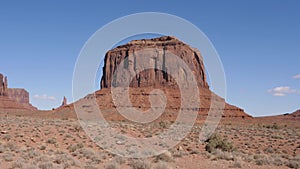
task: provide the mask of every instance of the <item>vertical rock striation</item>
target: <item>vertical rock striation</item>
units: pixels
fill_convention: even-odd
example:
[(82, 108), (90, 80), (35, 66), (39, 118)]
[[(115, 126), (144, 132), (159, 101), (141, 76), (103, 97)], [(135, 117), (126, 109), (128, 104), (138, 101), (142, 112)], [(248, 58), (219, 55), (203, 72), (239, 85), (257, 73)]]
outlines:
[(6, 96), (7, 94), (7, 84), (8, 86), (7, 81), (7, 77), (6, 76), (4, 77), (1, 73), (0, 76), (0, 96)]
[[(166, 110), (175, 111), (186, 108), (181, 107), (181, 95), (178, 86), (181, 81), (189, 82), (191, 80), (190, 75), (182, 65), (178, 64), (178, 60), (171, 56), (176, 56), (186, 64), (194, 77), (199, 90), (200, 102), (198, 107), (189, 107), (186, 109), (191, 109), (199, 111), (199, 115), (207, 116), (210, 109), (215, 110), (219, 110), (219, 107), (211, 107), (212, 101), (225, 105), (224, 111), (222, 115), (224, 117), (240, 117), (244, 118), (252, 116), (245, 113), (244, 110), (232, 105), (226, 103), (224, 99), (220, 97), (211, 91), (207, 82), (202, 56), (198, 50), (193, 48), (173, 37), (167, 36), (150, 39), (135, 40), (121, 46), (119, 46), (107, 52), (104, 60), (103, 75), (101, 81), (101, 90), (92, 95), (85, 97), (86, 100), (96, 97), (99, 106), (104, 109), (110, 109), (116, 107), (113, 101), (110, 88), (113, 87), (129, 87), (130, 99), (134, 108), (144, 110), (150, 109), (149, 97), (152, 93), (153, 88), (158, 88), (163, 90), (167, 99)], [(123, 72), (116, 71), (121, 67)], [(128, 77), (125, 76), (130, 76), (130, 83), (128, 84)], [(142, 69), (148, 66), (151, 69)], [(186, 83), (189, 87), (190, 83)]]
[[(178, 68), (180, 69), (178, 74), (178, 70), (173, 70), (170, 65), (179, 64), (175, 57), (179, 57), (186, 64), (193, 73), (199, 87), (209, 88), (206, 80), (206, 76), (202, 57), (199, 51), (190, 47), (177, 39), (169, 36), (163, 36), (163, 37), (151, 39), (135, 40), (111, 50), (106, 53), (105, 60), (105, 64), (103, 68), (103, 76), (101, 80), (101, 88), (120, 87), (125, 85), (123, 74), (114, 74), (118, 66), (122, 66), (126, 70), (133, 76), (129, 87), (151, 87), (155, 86), (172, 87), (176, 87), (177, 83), (170, 74), (176, 74), (175, 77), (179, 81), (188, 81), (189, 79), (185, 71), (179, 65)], [(153, 68), (151, 69), (143, 70), (143, 64)], [(143, 58), (149, 58), (146, 60)]]

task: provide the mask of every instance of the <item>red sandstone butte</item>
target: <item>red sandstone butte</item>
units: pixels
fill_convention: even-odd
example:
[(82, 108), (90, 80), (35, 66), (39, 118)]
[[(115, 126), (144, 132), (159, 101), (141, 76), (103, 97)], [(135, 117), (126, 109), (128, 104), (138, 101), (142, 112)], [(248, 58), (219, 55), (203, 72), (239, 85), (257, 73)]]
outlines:
[(29, 94), (25, 89), (13, 88), (8, 88), (8, 80), (6, 76), (4, 77), (1, 73), (0, 76), (0, 110), (16, 110), (14, 109), (21, 110), (37, 110), (36, 108), (32, 106), (29, 102)]
[[(89, 95), (84, 99), (90, 99), (96, 97), (99, 105), (101, 108), (110, 109), (115, 106), (112, 100), (110, 88), (113, 87), (124, 87), (122, 74), (114, 74), (120, 64), (124, 64), (129, 74), (133, 74), (132, 80), (129, 85), (130, 89), (130, 98), (133, 106), (139, 109), (150, 109), (149, 97), (151, 94), (152, 89), (156, 88), (164, 91), (167, 98), (167, 104), (166, 109), (171, 110), (180, 110), (181, 96), (178, 86), (172, 77), (163, 71), (169, 68), (164, 65), (177, 64), (167, 53), (171, 53), (177, 56), (185, 62), (193, 73), (196, 80), (200, 95), (200, 102), (199, 107), (194, 108), (198, 110), (200, 115), (206, 116), (211, 105), (211, 101), (214, 100), (220, 103), (225, 101), (224, 99), (218, 96), (211, 91), (207, 82), (203, 60), (201, 53), (197, 49), (193, 48), (174, 37), (168, 36), (164, 36), (159, 38), (136, 40), (134, 40), (124, 45), (120, 46), (108, 51), (105, 56), (103, 71), (103, 75), (101, 81), (101, 90), (94, 93), (94, 95)], [(235, 106), (225, 103), (225, 108), (222, 117), (241, 117), (245, 118), (251, 116), (247, 114), (241, 109)], [(139, 67), (137, 63), (141, 60), (141, 54), (151, 58), (148, 64), (153, 64), (154, 69), (148, 69), (143, 71), (139, 71)], [(179, 80), (188, 80), (187, 76), (183, 75), (178, 77)], [(142, 52), (140, 55), (140, 51), (146, 49), (151, 52)], [(131, 59), (127, 59), (130, 55)], [(164, 62), (171, 62), (167, 64)], [(179, 70), (182, 67), (178, 67)]]

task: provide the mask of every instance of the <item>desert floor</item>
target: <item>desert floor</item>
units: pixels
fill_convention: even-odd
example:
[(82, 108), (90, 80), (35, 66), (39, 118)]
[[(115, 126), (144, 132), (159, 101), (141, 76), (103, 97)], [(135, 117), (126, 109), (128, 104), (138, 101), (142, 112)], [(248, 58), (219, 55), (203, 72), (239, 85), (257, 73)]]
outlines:
[[(300, 168), (300, 126), (299, 121), (295, 120), (284, 123), (280, 120), (274, 120), (269, 118), (245, 119), (223, 119), (215, 132), (215, 137), (206, 142), (199, 142), (199, 134), (203, 123), (199, 122), (195, 124), (190, 134), (177, 145), (164, 153), (158, 156), (145, 159), (131, 159), (114, 155), (97, 146), (85, 133), (76, 119), (70, 118), (56, 118), (34, 117), (17, 115), (1, 112), (0, 117), (0, 169), (16, 168), (27, 169), (46, 169), (75, 168), (94, 169), (98, 168), (113, 169), (122, 168), (127, 169), (172, 169), (203, 169), (207, 168), (211, 169), (230, 168), (255, 168), (259, 169), (288, 168)], [(125, 134), (134, 135), (137, 137), (151, 137), (161, 132), (170, 126), (170, 122), (164, 121), (157, 122), (145, 125), (136, 125), (123, 121), (111, 121), (110, 126), (115, 129), (120, 131)], [(207, 150), (209, 144), (212, 148), (210, 152)]]

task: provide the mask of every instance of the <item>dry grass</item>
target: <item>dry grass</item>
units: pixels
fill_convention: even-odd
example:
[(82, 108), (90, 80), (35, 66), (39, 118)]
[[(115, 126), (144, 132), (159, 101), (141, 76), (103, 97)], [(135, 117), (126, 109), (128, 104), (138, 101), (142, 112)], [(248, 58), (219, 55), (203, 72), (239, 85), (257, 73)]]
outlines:
[[(7, 118), (0, 118), (0, 124), (3, 130), (9, 131), (5, 134), (0, 135), (0, 168), (3, 169), (13, 168), (30, 169), (74, 168), (79, 169), (84, 168), (88, 169), (101, 168), (109, 169), (130, 167), (134, 169), (169, 169), (176, 166), (185, 167), (178, 162), (192, 159), (192, 163), (199, 163), (198, 159), (224, 164), (225, 168), (244, 168), (256, 166), (263, 168), (281, 167), (300, 168), (299, 148), (300, 142), (300, 128), (289, 128), (282, 125), (266, 124), (268, 125), (239, 126), (232, 124), (218, 127), (214, 136), (208, 139), (206, 143), (199, 143), (198, 138), (201, 127), (195, 126), (189, 135), (175, 147), (170, 149), (165, 153), (158, 156), (142, 160), (134, 160), (115, 156), (107, 152), (92, 142), (82, 130), (78, 123), (74, 120), (70, 119), (43, 119), (19, 117)], [(122, 133), (131, 134), (141, 137), (155, 136), (170, 125), (169, 123), (157, 123), (146, 125), (133, 125), (127, 122), (112, 122), (111, 125), (114, 129), (121, 129)], [(165, 144), (159, 144), (162, 148), (167, 149)]]
[(110, 163), (105, 166), (105, 169), (119, 169), (120, 168), (119, 164), (118, 164), (115, 162), (111, 163)]
[(155, 169), (171, 169), (171, 168), (167, 163), (163, 162), (158, 162), (154, 168)]
[(133, 160), (130, 164), (131, 168), (134, 169), (151, 169), (152, 165), (151, 162), (145, 159), (141, 160)]

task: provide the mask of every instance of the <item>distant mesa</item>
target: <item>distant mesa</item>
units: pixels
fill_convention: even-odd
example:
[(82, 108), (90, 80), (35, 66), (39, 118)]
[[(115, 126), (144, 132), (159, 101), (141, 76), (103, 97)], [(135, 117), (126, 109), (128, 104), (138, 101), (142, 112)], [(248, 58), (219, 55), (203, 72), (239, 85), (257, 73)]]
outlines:
[(298, 110), (297, 110), (294, 112), (290, 113), (286, 113), (279, 115), (267, 116), (263, 117), (259, 117), (259, 119), (265, 120), (273, 122), (275, 121), (284, 122), (290, 121), (295, 122), (295, 121), (298, 122), (300, 121), (300, 109)]
[[(148, 39), (134, 40), (124, 45), (119, 46), (107, 52), (104, 61), (103, 74), (100, 85), (101, 86), (101, 90), (92, 95), (87, 96), (86, 98), (91, 98), (96, 97), (100, 107), (110, 109), (115, 106), (111, 98), (110, 89), (112, 87), (123, 87), (126, 85), (123, 74), (114, 73), (117, 69), (118, 66), (122, 66), (128, 74), (132, 75), (129, 87), (131, 92), (130, 97), (133, 107), (144, 110), (150, 108), (149, 97), (153, 88), (158, 88), (164, 90), (168, 101), (166, 109), (173, 111), (179, 111), (181, 103), (181, 98), (177, 82), (165, 70), (173, 71), (167, 65), (177, 64), (173, 57), (170, 57), (170, 54), (178, 57), (188, 65), (196, 80), (200, 95), (200, 102), (199, 107), (193, 107), (192, 109), (198, 110), (200, 115), (207, 116), (212, 100), (225, 103), (225, 109), (222, 117), (240, 117), (245, 118), (251, 116), (244, 112), (244, 110), (226, 103), (224, 99), (211, 92), (208, 85), (202, 55), (197, 49), (193, 48), (177, 39), (176, 37), (168, 36), (163, 36), (158, 38)], [(189, 78), (185, 71), (179, 65), (176, 76), (177, 81), (189, 81)], [(142, 69), (137, 63), (142, 61), (142, 55), (150, 58), (147, 64), (152, 64), (153, 69), (149, 69), (140, 71)]]
[(15, 88), (8, 88), (8, 78), (2, 74), (0, 74), (0, 109), (20, 109), (33, 110), (37, 110), (37, 108), (31, 105), (29, 101), (29, 94), (25, 89)]

